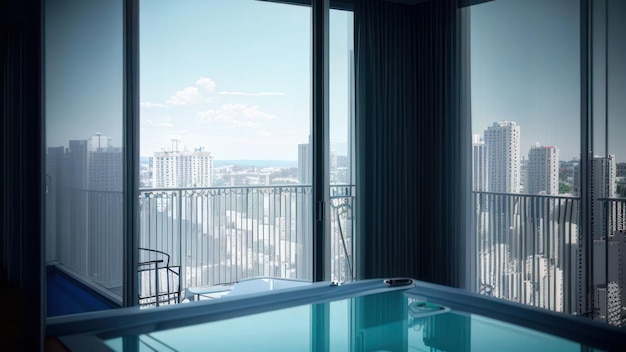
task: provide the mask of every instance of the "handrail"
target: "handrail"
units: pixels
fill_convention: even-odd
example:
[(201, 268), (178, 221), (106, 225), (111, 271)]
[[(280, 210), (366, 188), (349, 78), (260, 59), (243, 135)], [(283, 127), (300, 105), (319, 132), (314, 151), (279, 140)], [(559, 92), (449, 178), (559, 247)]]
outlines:
[[(179, 280), (178, 289), (176, 293), (180, 303), (181, 299), (181, 293), (182, 289), (180, 279), (180, 266), (172, 266), (179, 268), (179, 273), (175, 272), (170, 265), (170, 255), (163, 251), (148, 248), (138, 247), (139, 250), (155, 253), (165, 256), (167, 259), (165, 267), (159, 268), (159, 263), (163, 263), (163, 259), (158, 259), (139, 262), (137, 266), (154, 265), (154, 269), (150, 268), (146, 269), (138, 269), (138, 273), (153, 270), (155, 271), (155, 291), (154, 295), (156, 307), (160, 306), (160, 301), (159, 297), (166, 294), (167, 296), (167, 300), (170, 301), (172, 293), (170, 289), (170, 281), (169, 272), (170, 272), (178, 276)], [(167, 292), (163, 294), (160, 293), (159, 274), (159, 269), (163, 269), (166, 269)], [(144, 299), (151, 298), (154, 296), (150, 295), (142, 298), (140, 294), (139, 299)]]
[[(229, 186), (221, 186), (199, 187), (181, 187), (141, 188), (140, 187), (139, 192), (170, 191), (187, 191), (210, 190), (219, 190), (242, 189), (264, 189), (287, 188), (311, 188), (311, 185), (295, 184), (283, 184), (281, 185), (251, 185)], [(355, 187), (351, 184), (334, 184), (329, 186), (329, 188), (348, 187)]]
[[(167, 260), (166, 267), (169, 267), (170, 259), (170, 255), (162, 251), (151, 249), (140, 247), (139, 246), (138, 250), (142, 250), (156, 253), (161, 254), (167, 257)], [(138, 263), (140, 264), (144, 263), (142, 262)], [(162, 260), (161, 261), (162, 263)]]
[(559, 199), (580, 199), (580, 196), (557, 195), (539, 194), (515, 193), (498, 192), (482, 191), (470, 191), (474, 194), (488, 195), (507, 196), (523, 197), (528, 198), (526, 197), (536, 198)]
[[(143, 188), (139, 190), (142, 213), (141, 245), (167, 252), (171, 255), (170, 262), (181, 266), (181, 287), (213, 285), (260, 275), (308, 279), (308, 266), (304, 261), (310, 238), (308, 226), (313, 217), (308, 208), (311, 185), (246, 185), (240, 186), (157, 188)], [(350, 241), (354, 226), (350, 211), (354, 196), (354, 184), (338, 184), (329, 186), (331, 204), (343, 203), (338, 212), (330, 205), (332, 226), (333, 250), (341, 253), (332, 266), (339, 281), (348, 280), (354, 276)]]

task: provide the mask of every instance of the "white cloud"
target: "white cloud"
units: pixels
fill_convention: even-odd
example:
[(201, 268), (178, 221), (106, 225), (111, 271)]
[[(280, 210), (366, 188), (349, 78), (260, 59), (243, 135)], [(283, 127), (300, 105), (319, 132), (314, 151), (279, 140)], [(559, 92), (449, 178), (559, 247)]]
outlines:
[(261, 119), (277, 119), (279, 118), (275, 115), (271, 114), (260, 111), (260, 107), (257, 105), (253, 105), (255, 106), (247, 107), (247, 106), (243, 108), (243, 111), (244, 115), (250, 118)]
[(230, 103), (222, 106), (222, 111), (236, 114), (244, 110), (247, 106), (247, 104), (238, 104)]
[(158, 125), (162, 127), (171, 128), (175, 126), (173, 124), (168, 122), (165, 122)]
[(210, 78), (206, 77), (202, 77), (196, 81), (196, 86), (203, 87), (205, 91), (212, 92), (215, 90), (216, 83)]
[(218, 110), (209, 110), (197, 113), (197, 115), (203, 123), (208, 123), (210, 122), (241, 127), (248, 127), (253, 128), (262, 126), (262, 120), (277, 119), (279, 118), (277, 116), (261, 111), (259, 105), (249, 106), (246, 104), (225, 104)]
[(220, 91), (219, 94), (222, 95), (227, 95), (248, 96), (283, 96), (286, 94), (282, 92), (247, 92), (227, 91)]
[(197, 113), (197, 115), (201, 121), (206, 122), (210, 122), (215, 121), (220, 119), (224, 119), (219, 117), (219, 111), (213, 110), (206, 110), (208, 111), (204, 111)]
[(165, 107), (165, 105), (163, 104), (158, 103), (144, 102), (140, 102), (140, 107), (150, 108)]
[(249, 121), (247, 121), (233, 120), (232, 123), (234, 126), (241, 127), (248, 127), (252, 128), (259, 127), (261, 124), (255, 122)]
[(258, 135), (263, 136), (270, 136), (271, 134), (268, 130), (263, 128), (263, 129), (258, 130), (257, 133)]
[(197, 101), (199, 96), (198, 89), (197, 87), (187, 87), (179, 91), (166, 102), (167, 104), (175, 106), (186, 105)]
[[(193, 104), (202, 102), (207, 103), (213, 102), (214, 98), (207, 95), (215, 90), (216, 84), (211, 78), (205, 77), (201, 77), (195, 82), (195, 86), (190, 86), (178, 91), (178, 92), (165, 102), (166, 104), (172, 106), (180, 106)], [(158, 105), (164, 106), (162, 103)]]
[[(215, 96), (211, 96), (215, 90), (216, 86), (215, 81), (208, 77), (200, 77), (195, 83), (195, 85), (186, 87), (178, 91), (167, 100), (165, 104), (148, 102), (141, 102), (140, 106), (146, 108), (152, 108), (172, 106), (181, 106), (202, 103), (210, 103), (214, 101)], [(273, 91), (253, 92), (227, 91), (220, 91), (219, 95), (252, 96), (284, 96), (286, 93)], [(276, 116), (269, 114), (262, 113), (258, 110), (258, 106), (254, 106), (248, 107), (244, 104), (232, 104), (234, 109), (249, 109), (244, 113), (251, 117), (265, 118), (272, 119), (277, 118)]]

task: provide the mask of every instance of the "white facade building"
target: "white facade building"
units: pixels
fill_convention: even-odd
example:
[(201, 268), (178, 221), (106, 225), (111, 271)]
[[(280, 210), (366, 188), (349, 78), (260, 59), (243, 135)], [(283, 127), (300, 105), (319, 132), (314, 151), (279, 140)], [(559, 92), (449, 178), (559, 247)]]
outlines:
[(557, 195), (559, 191), (559, 151), (558, 147), (552, 146), (541, 146), (537, 145), (530, 148), (528, 156), (527, 174), (526, 185), (526, 193), (531, 194), (538, 194)]
[(89, 179), (90, 189), (102, 191), (114, 191), (121, 192), (123, 188), (123, 157), (122, 148), (109, 146), (88, 151), (89, 159)]
[(480, 137), (480, 135), (473, 135), (472, 152), (472, 191), (489, 191), (488, 184), (488, 160), (487, 147), (484, 141)]
[(493, 123), (484, 133), (484, 139), (487, 150), (489, 170), (488, 173), (489, 177), (488, 188), (490, 192), (516, 193), (520, 193), (520, 127), (515, 122), (507, 121)]
[(156, 188), (198, 187), (209, 187), (212, 185), (213, 173), (213, 156), (209, 153), (200, 148), (192, 152), (185, 150), (181, 152), (176, 150), (168, 151), (156, 152), (154, 156), (153, 185)]

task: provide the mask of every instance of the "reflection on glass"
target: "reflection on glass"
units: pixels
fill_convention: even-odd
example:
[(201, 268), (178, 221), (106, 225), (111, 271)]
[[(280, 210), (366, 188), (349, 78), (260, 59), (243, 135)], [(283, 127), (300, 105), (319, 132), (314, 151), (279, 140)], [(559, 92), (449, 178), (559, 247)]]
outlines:
[(329, 53), (329, 115), (330, 124), (329, 128), (330, 142), (329, 168), (330, 198), (331, 279), (340, 282), (349, 281), (354, 278), (353, 234), (355, 214), (354, 209), (355, 188), (354, 183), (354, 158), (353, 154), (354, 138), (354, 52), (353, 13), (347, 11), (331, 10), (330, 14)]
[[(411, 294), (400, 291), (389, 291), (382, 293), (349, 298), (330, 302), (304, 305), (217, 321), (202, 323), (165, 330), (146, 332), (132, 336), (138, 339), (140, 350), (163, 350), (190, 351), (207, 349), (221, 351), (246, 351), (250, 350), (269, 351), (306, 351), (325, 343), (328, 351), (449, 351), (453, 352), (470, 351), (579, 351), (588, 347), (573, 341), (507, 322), (448, 308), (437, 314), (417, 316), (411, 314), (410, 307), (416, 301)], [(115, 351), (123, 351), (122, 337), (109, 337), (103, 342)], [(316, 320), (315, 311), (327, 311), (327, 319)], [(272, 300), (263, 296), (262, 300)]]
[(592, 153), (588, 154), (590, 167), (592, 227), (593, 235), (593, 318), (617, 326), (626, 326), (626, 268), (620, 264), (624, 262), (623, 248), (626, 244), (626, 199), (626, 147), (623, 136), (626, 129), (626, 120), (623, 115), (626, 110), (626, 44), (622, 38), (626, 30), (626, 4), (622, 1), (609, 0), (604, 2), (593, 2), (592, 35), (591, 54), (592, 70), (591, 89), (593, 93), (591, 99), (593, 108), (592, 113), (593, 128)]
[(111, 308), (121, 303), (123, 265), (122, 230), (123, 220), (122, 171), (123, 92), (122, 59), (122, 26), (123, 12), (122, 1), (47, 0), (45, 4), (45, 100), (47, 153), (46, 160), (46, 247), (48, 316), (62, 315)]
[(566, 312), (583, 312), (580, 305), (585, 285), (580, 262), (583, 251), (581, 238), (579, 161), (580, 155), (580, 8), (579, 2), (566, 0), (541, 1), (498, 0), (470, 7), (471, 24), (467, 28), (470, 32), (472, 130), (474, 135), (472, 147), (472, 216), (476, 271), (472, 273), (475, 289), (485, 294), (552, 310)]

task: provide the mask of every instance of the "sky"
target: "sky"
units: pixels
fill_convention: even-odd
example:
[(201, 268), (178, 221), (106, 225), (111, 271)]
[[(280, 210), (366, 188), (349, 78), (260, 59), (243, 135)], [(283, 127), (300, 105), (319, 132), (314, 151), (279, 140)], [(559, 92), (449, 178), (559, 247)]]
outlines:
[[(190, 149), (204, 147), (218, 160), (240, 159), (297, 160), (297, 144), (308, 142), (311, 108), (311, 8), (251, 0), (188, 0), (184, 2), (163, 0), (141, 0), (140, 7), (140, 153), (144, 157), (171, 146), (174, 137)], [(480, 134), (495, 121), (515, 121), (521, 126), (522, 156), (535, 144), (559, 146), (562, 161), (580, 157), (580, 53), (579, 4), (572, 0), (496, 0), (471, 7), (472, 133)], [(96, 133), (110, 136), (113, 145), (122, 146), (123, 106), (122, 0), (47, 0), (45, 4), (46, 133), (48, 147), (67, 145), (71, 139), (86, 139)], [(604, 107), (604, 49), (602, 36), (594, 38), (594, 150), (597, 155), (616, 154), (618, 161), (626, 161), (626, 140), (622, 137), (626, 126), (626, 40), (626, 1), (610, 0), (609, 22), (608, 119)], [(349, 56), (352, 45), (352, 14), (333, 10), (330, 19), (330, 84), (331, 148), (345, 155), (348, 133), (348, 88)]]
[(44, 2), (45, 44), (45, 92), (46, 142), (48, 147), (68, 146), (68, 140), (85, 140), (97, 133), (110, 136), (116, 146), (122, 146), (123, 106), (123, 52), (122, 1), (118, 0), (50, 0)]
[[(184, 7), (178, 2), (163, 0), (151, 0), (140, 2), (141, 98), (141, 154), (146, 156), (164, 148), (171, 149), (171, 139), (179, 139), (187, 148), (203, 147), (219, 159), (297, 160), (298, 143), (308, 143), (310, 131), (311, 99), (311, 11), (309, 7), (286, 5), (251, 0), (211, 1), (186, 1)], [(331, 117), (336, 116), (340, 120), (331, 126), (331, 142), (345, 143), (347, 135), (348, 95), (348, 18), (345, 12), (333, 11), (331, 18), (331, 105)]]
[(580, 114), (579, 15), (578, 5), (570, 0), (498, 0), (471, 7), (471, 35), (472, 129), (474, 134), (481, 134), (496, 121), (514, 121), (520, 126), (522, 155), (527, 157), (528, 149), (535, 144), (559, 146), (561, 160), (568, 160), (579, 156)]
[[(172, 148), (172, 139), (180, 139), (180, 149), (186, 147), (190, 150), (201, 147), (211, 152), (216, 160), (297, 160), (298, 143), (308, 143), (311, 123), (311, 11), (309, 7), (279, 4), (253, 0), (188, 0), (183, 2), (166, 0), (141, 0), (140, 8), (140, 156), (151, 156), (154, 152)], [(67, 145), (69, 140), (87, 138), (97, 133), (110, 136), (113, 145), (121, 146), (123, 106), (122, 5), (121, 0), (48, 0), (46, 10), (46, 83), (47, 143), (49, 147)], [(330, 20), (330, 130), (331, 148), (344, 155), (347, 149), (349, 57), (352, 46), (352, 13), (332, 10)]]
[[(472, 133), (480, 134), (496, 121), (515, 121), (521, 128), (521, 153), (525, 157), (533, 144), (559, 146), (561, 161), (580, 157), (580, 17), (578, 1), (566, 0), (496, 0), (471, 7), (471, 29)], [(623, 64), (626, 60), (626, 42), (623, 35), (626, 31), (626, 2), (611, 0), (610, 5), (610, 58), (609, 69), (610, 93), (609, 127), (605, 123), (603, 104), (604, 84), (603, 77), (598, 81), (594, 97), (596, 101), (594, 115), (594, 150), (596, 155), (606, 155), (606, 135), (609, 139), (609, 154), (616, 154), (617, 161), (626, 161), (626, 150), (623, 135), (626, 125), (626, 76)], [(596, 40), (594, 75), (604, 71), (603, 60), (603, 40)]]

